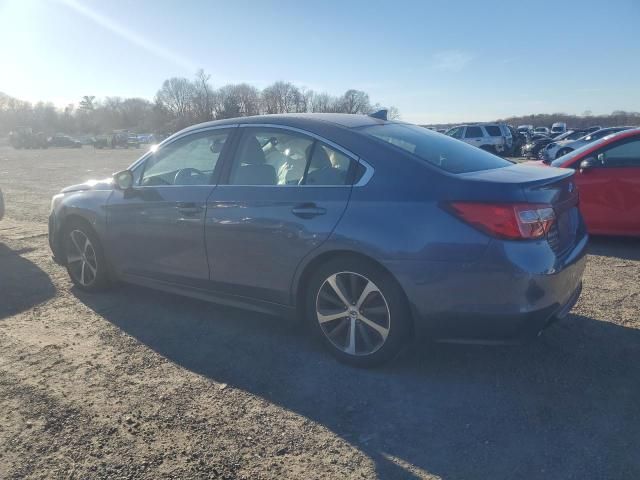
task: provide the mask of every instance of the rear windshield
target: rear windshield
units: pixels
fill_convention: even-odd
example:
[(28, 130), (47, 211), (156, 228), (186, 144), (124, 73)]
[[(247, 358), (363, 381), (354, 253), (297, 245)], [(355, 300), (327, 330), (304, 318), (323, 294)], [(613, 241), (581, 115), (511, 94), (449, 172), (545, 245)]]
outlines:
[(497, 137), (502, 135), (501, 131), (499, 126), (491, 125), (486, 125), (484, 128), (490, 136)]
[(463, 142), (413, 125), (391, 123), (389, 124), (361, 127), (359, 131), (411, 154), (433, 165), (451, 173), (464, 173), (505, 167), (512, 165), (510, 162), (492, 154)]

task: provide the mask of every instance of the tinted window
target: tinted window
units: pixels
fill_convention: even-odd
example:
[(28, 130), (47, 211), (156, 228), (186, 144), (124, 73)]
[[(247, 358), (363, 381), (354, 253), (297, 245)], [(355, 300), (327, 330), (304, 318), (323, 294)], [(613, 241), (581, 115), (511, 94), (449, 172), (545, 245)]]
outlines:
[(386, 124), (360, 128), (360, 131), (379, 140), (410, 153), (421, 159), (446, 171), (453, 173), (463, 173), (505, 167), (511, 165), (511, 163), (496, 156), (480, 149), (444, 136), (439, 135), (417, 126), (402, 124)]
[(640, 140), (633, 140), (603, 150), (603, 162), (606, 167), (635, 167), (640, 166)]
[(480, 127), (472, 126), (468, 127), (466, 127), (465, 138), (476, 138), (484, 136)]
[(142, 186), (183, 185), (206, 185), (211, 183), (214, 170), (222, 150), (228, 137), (228, 132), (214, 130), (207, 132), (189, 135), (179, 139), (165, 146), (156, 152), (145, 161), (141, 182)]
[(502, 134), (499, 126), (494, 125), (490, 125), (484, 127), (487, 132), (490, 136), (497, 137), (501, 136)]

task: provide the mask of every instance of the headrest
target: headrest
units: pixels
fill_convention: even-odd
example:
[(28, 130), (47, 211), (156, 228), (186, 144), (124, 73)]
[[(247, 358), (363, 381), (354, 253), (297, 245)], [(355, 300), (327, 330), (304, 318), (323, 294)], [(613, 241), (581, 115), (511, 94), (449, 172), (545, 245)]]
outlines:
[(246, 164), (262, 164), (266, 163), (265, 155), (258, 141), (254, 136), (251, 136), (246, 139), (242, 153), (241, 157), (241, 161)]

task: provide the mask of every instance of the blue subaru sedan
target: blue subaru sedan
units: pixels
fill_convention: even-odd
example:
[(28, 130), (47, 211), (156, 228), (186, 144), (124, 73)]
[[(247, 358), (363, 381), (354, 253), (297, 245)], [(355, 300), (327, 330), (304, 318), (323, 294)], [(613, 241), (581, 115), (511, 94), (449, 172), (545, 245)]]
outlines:
[(518, 165), (457, 140), (417, 126), (363, 115), (325, 114), (296, 114), (248, 117), (199, 124), (174, 134), (114, 178), (67, 187), (53, 198), (49, 227), (50, 244), (56, 260), (66, 267), (76, 288), (94, 292), (120, 281), (250, 309), (305, 319), (311, 330), (339, 360), (366, 367), (389, 360), (419, 331), (438, 342), (508, 343), (534, 337), (555, 320), (565, 317), (579, 297), (585, 262), (586, 230), (578, 208), (578, 197), (571, 170)]

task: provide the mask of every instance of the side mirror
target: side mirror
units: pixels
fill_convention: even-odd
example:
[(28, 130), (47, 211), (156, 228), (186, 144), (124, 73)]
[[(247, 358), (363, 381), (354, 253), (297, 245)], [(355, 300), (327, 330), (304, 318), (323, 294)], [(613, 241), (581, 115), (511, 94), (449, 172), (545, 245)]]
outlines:
[(598, 162), (596, 158), (592, 157), (588, 157), (586, 158), (580, 162), (580, 171), (584, 171), (592, 168), (597, 166)]
[(113, 182), (117, 189), (125, 191), (130, 189), (133, 187), (134, 181), (133, 173), (129, 170), (124, 170), (119, 172), (118, 172), (113, 175)]

